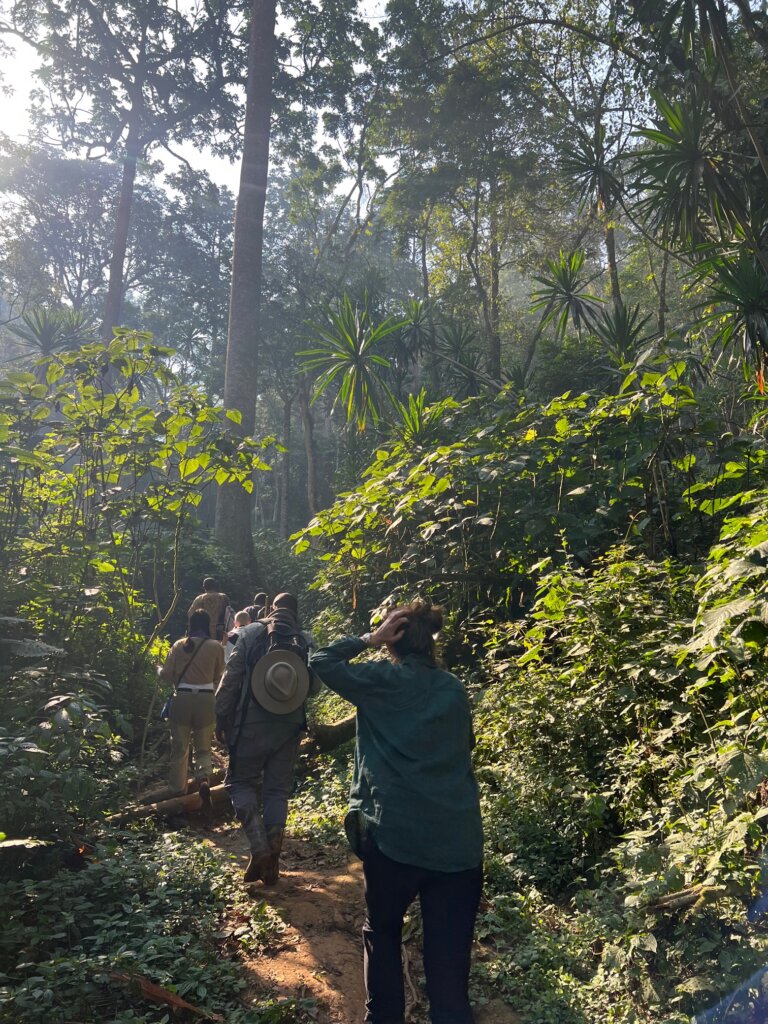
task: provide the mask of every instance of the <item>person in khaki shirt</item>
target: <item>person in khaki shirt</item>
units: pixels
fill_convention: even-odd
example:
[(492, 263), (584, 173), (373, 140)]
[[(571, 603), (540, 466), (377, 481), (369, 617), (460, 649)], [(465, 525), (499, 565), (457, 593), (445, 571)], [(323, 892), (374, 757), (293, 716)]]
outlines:
[(183, 794), (186, 790), (190, 738), (195, 759), (195, 776), (199, 781), (199, 789), (204, 805), (210, 805), (210, 787), (209, 778), (212, 767), (211, 748), (215, 725), (215, 688), (224, 670), (224, 652), (221, 644), (210, 637), (210, 617), (206, 611), (196, 610), (190, 616), (187, 636), (175, 642), (159, 672), (160, 677), (174, 685), (175, 690), (171, 703), (168, 721), (171, 737), (171, 749), (168, 782), (170, 790), (175, 794)]
[(225, 643), (227, 609), (229, 605), (229, 600), (226, 594), (218, 590), (216, 581), (212, 578), (205, 578), (203, 582), (203, 592), (194, 599), (189, 608), (188, 613), (189, 618), (197, 610), (206, 611), (209, 617), (209, 633), (210, 637)]

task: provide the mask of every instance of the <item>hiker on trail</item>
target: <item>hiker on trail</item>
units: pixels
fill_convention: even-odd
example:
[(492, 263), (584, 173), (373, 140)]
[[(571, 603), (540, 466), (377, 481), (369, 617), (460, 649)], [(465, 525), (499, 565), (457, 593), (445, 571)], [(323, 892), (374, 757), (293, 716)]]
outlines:
[(250, 617), (251, 622), (266, 618), (268, 611), (268, 595), (264, 592), (257, 592), (253, 599), (253, 604), (247, 607), (246, 610)]
[(173, 644), (164, 664), (159, 671), (160, 677), (174, 685), (175, 691), (171, 702), (168, 719), (171, 737), (171, 750), (168, 782), (170, 790), (175, 794), (183, 794), (186, 790), (190, 739), (191, 737), (196, 764), (196, 775), (203, 804), (210, 806), (210, 789), (209, 778), (212, 766), (211, 749), (215, 724), (214, 691), (224, 668), (224, 655), (222, 647), (210, 637), (210, 620), (207, 612), (198, 609), (190, 617), (187, 635)]
[(237, 816), (248, 838), (251, 856), (243, 879), (248, 884), (261, 880), (270, 886), (279, 878), (279, 863), (300, 738), (306, 727), (305, 702), (310, 690), (310, 675), (307, 664), (310, 639), (299, 627), (297, 601), (293, 595), (282, 593), (275, 598), (269, 616), (241, 628), (235, 648), (216, 695), (216, 736), (229, 750), (229, 762), (225, 782)]
[(241, 628), (250, 624), (252, 620), (247, 609), (245, 609), (236, 613), (234, 619), (234, 628), (227, 636), (227, 640), (224, 649), (224, 658), (226, 664), (229, 660), (234, 650)]
[(191, 617), (194, 611), (201, 609), (208, 614), (210, 622), (210, 637), (224, 643), (229, 624), (227, 620), (230, 602), (226, 594), (219, 591), (216, 581), (209, 577), (203, 580), (203, 592), (196, 597), (191, 604), (188, 611), (188, 617)]
[[(424, 967), (432, 1024), (470, 1024), (473, 1020), (468, 997), (468, 981), (474, 925), (481, 893), (483, 840), (478, 791), (470, 760), (474, 740), (469, 702), (462, 682), (437, 664), (434, 636), (442, 626), (442, 609), (420, 601), (394, 610), (373, 633), (342, 639), (312, 654), (311, 667), (326, 685), (357, 707), (357, 737), (349, 810), (344, 824), (351, 847), (363, 861), (367, 914), (363, 930), (367, 1023), (403, 1024), (405, 1007), (400, 938), (405, 912), (418, 894), (422, 914)], [(386, 646), (390, 658), (352, 666), (348, 663), (367, 649)]]

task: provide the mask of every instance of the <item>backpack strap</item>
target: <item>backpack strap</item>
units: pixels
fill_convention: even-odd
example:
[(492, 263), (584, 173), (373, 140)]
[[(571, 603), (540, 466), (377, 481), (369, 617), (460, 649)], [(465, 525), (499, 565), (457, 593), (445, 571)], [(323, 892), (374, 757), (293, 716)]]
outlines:
[(177, 685), (183, 679), (185, 674), (205, 644), (211, 637), (201, 638), (201, 641), (185, 664), (183, 670), (179, 673), (178, 677), (174, 682), (174, 689)]

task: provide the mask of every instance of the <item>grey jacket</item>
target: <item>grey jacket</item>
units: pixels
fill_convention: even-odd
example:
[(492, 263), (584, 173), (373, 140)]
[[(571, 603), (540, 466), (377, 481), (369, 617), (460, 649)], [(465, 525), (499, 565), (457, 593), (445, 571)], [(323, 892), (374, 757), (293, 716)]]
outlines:
[[(224, 733), (230, 746), (239, 735), (253, 735), (254, 731), (267, 726), (275, 727), (291, 725), (299, 730), (306, 727), (306, 713), (303, 705), (288, 714), (276, 714), (265, 709), (249, 694), (250, 682), (247, 677), (249, 658), (255, 646), (261, 643), (267, 628), (267, 620), (260, 620), (240, 629), (235, 647), (228, 661), (216, 694), (216, 731)], [(310, 694), (318, 692), (321, 684), (315, 675), (311, 675)], [(309, 634), (301, 631), (310, 649), (313, 645)]]

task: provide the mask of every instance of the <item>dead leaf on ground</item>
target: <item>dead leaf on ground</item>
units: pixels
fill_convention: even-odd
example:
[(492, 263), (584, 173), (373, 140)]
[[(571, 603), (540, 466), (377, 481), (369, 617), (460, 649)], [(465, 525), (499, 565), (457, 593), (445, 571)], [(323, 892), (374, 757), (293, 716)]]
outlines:
[(131, 975), (123, 973), (111, 972), (111, 976), (115, 981), (120, 981), (138, 989), (141, 996), (150, 1001), (169, 1006), (175, 1009), (185, 1009), (199, 1017), (218, 1022), (224, 1022), (222, 1015), (210, 1013), (188, 1002), (170, 990), (153, 982), (141, 975)]

